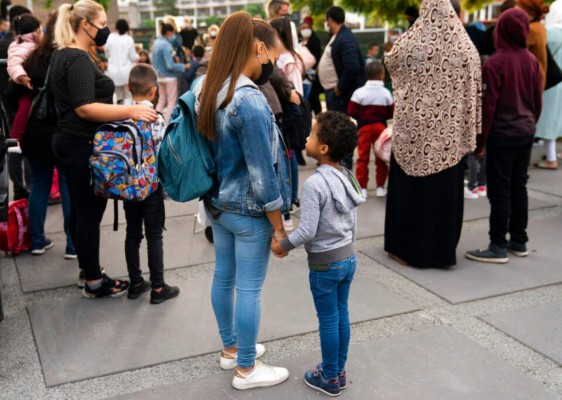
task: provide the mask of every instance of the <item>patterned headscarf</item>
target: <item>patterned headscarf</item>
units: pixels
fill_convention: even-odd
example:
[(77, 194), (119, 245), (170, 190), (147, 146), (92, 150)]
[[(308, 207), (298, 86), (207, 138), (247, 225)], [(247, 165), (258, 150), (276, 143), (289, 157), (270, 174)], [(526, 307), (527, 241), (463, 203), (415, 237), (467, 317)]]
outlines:
[(393, 155), (403, 171), (410, 176), (427, 176), (457, 165), (466, 153), (474, 150), (476, 137), (481, 131), (481, 71), (479, 55), (448, 0), (424, 0), (420, 10), (420, 16), (411, 29), (401, 36), (385, 59), (395, 90), (395, 113), (393, 147)]

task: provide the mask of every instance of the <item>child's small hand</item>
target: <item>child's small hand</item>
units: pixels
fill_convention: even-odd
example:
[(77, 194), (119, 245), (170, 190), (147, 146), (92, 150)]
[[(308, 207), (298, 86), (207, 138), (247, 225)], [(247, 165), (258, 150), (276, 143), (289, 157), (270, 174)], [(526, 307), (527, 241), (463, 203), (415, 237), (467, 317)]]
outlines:
[(25, 75), (21, 77), (20, 76), (19, 80), (21, 84), (22, 85), (27, 88), (31, 90), (33, 90), (33, 87), (31, 83), (31, 79), (29, 76)]
[(288, 252), (284, 250), (280, 243), (274, 236), (271, 241), (271, 243), (270, 247), (275, 256), (279, 258), (282, 258), (288, 255)]

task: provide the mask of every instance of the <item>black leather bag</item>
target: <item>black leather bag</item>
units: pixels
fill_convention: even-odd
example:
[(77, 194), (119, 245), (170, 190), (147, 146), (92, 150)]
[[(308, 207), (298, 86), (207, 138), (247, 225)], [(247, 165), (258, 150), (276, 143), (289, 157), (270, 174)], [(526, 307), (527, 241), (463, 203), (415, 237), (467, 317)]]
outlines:
[(52, 149), (52, 137), (57, 123), (58, 117), (53, 95), (48, 89), (49, 74), (50, 68), (49, 66), (43, 87), (39, 88), (33, 98), (27, 124), (20, 144), (24, 155), (31, 158), (48, 162), (53, 162), (55, 159)]
[(562, 71), (556, 62), (547, 45), (547, 66), (546, 83), (545, 90), (549, 89), (557, 85), (562, 82)]
[(49, 66), (43, 87), (39, 88), (33, 98), (29, 116), (29, 120), (50, 125), (56, 125), (58, 119), (57, 112), (53, 95), (48, 89), (50, 66)]

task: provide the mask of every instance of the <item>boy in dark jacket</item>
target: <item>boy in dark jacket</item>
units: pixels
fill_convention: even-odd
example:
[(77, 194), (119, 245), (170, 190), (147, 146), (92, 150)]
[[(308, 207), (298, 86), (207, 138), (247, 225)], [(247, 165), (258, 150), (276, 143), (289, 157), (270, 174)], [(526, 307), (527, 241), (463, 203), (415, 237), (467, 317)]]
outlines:
[[(490, 224), (490, 243), (487, 249), (466, 252), (466, 257), (475, 261), (495, 263), (508, 263), (508, 251), (517, 256), (523, 257), (528, 255), (526, 244), (528, 237), (526, 231), (528, 218), (527, 173), (536, 126), (541, 110), (542, 81), (538, 61), (526, 48), (526, 42), (529, 31), (529, 21), (526, 13), (518, 9), (511, 9), (501, 15), (494, 33), (494, 37), (497, 53), (485, 62), (482, 72), (483, 76), (483, 131), (477, 140), (476, 156), (481, 159), (486, 145), (488, 188), (488, 197), (491, 205)], [(510, 235), (509, 243), (506, 238), (508, 231)]]

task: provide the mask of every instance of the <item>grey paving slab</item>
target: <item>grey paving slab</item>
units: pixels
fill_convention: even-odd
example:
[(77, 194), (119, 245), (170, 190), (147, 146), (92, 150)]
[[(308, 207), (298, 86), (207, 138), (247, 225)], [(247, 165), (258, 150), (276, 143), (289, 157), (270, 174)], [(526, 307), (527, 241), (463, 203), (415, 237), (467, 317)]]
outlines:
[[(422, 400), (445, 399), (449, 400), (532, 399), (554, 400), (560, 398), (557, 394), (495, 356), (451, 328), (439, 327), (428, 330), (351, 346), (347, 370), (350, 383), (341, 398), (347, 399)], [(162, 398), (174, 400), (189, 399), (219, 400), (226, 399), (268, 399), (282, 400), (305, 399), (319, 399), (328, 397), (305, 386), (302, 379), (305, 369), (313, 367), (321, 357), (318, 353), (281, 361), (275, 364), (287, 367), (291, 374), (288, 381), (279, 386), (242, 392), (231, 388), (232, 373), (225, 373), (200, 380), (156, 388), (114, 398), (121, 400), (131, 399), (140, 400)]]
[(531, 189), (554, 195), (562, 198), (562, 169), (554, 171), (550, 170), (544, 170), (533, 167), (532, 166), (529, 170), (530, 178), (528, 182), (528, 187)]
[[(40, 305), (29, 308), (29, 314), (40, 358), (46, 385), (51, 386), (144, 367), (207, 353), (218, 351), (221, 346), (210, 302), (211, 275), (180, 282), (181, 293), (179, 298), (159, 306), (149, 305), (147, 296), (133, 302), (125, 298), (115, 299), (103, 299), (95, 301), (78, 298), (62, 303)], [(275, 261), (270, 265), (262, 300), (262, 317), (260, 333), (260, 341), (266, 341), (311, 332), (317, 329), (316, 315), (308, 286), (308, 269), (305, 261)], [(362, 276), (355, 280), (350, 300), (351, 321), (356, 322), (380, 318), (417, 310), (416, 306), (381, 286), (373, 279)]]
[[(194, 215), (198, 210), (198, 201), (193, 201), (185, 203), (181, 203), (170, 200), (165, 200), (166, 215), (167, 217), (188, 216)], [(45, 232), (48, 233), (63, 232), (63, 218), (62, 207), (59, 203), (58, 205), (53, 205), (48, 207), (48, 212), (45, 224)], [(111, 199), (108, 203), (101, 225), (104, 226), (113, 226), (114, 219), (113, 202)], [(118, 219), (120, 224), (125, 224), (125, 217), (122, 205), (122, 203), (119, 203), (119, 214)]]
[(481, 248), (488, 244), (488, 237), (487, 228), (473, 231), (464, 231), (457, 249), (457, 265), (448, 269), (419, 269), (400, 265), (389, 258), (381, 246), (374, 248), (365, 243), (358, 243), (359, 250), (381, 263), (437, 295), (452, 303), (458, 303), (496, 296), (556, 283), (562, 282), (562, 269), (559, 264), (562, 257), (562, 249), (560, 245), (560, 236), (562, 224), (562, 217), (546, 219), (534, 219), (530, 221), (529, 236), (531, 240), (528, 244), (531, 255), (527, 258), (519, 258), (512, 255), (508, 264), (499, 265), (480, 263), (467, 260), (464, 256), (466, 251)]
[[(55, 246), (42, 256), (32, 256), (27, 252), (15, 258), (23, 292), (27, 292), (50, 289), (75, 284), (78, 274), (78, 262), (63, 259), (66, 241), (64, 233), (56, 233), (49, 236), (55, 241)], [(214, 252), (213, 247), (206, 239), (203, 233), (193, 233), (194, 218), (190, 215), (185, 217), (167, 218), (164, 234), (164, 260), (165, 270), (210, 262), (214, 260)], [(111, 226), (102, 226), (100, 261), (110, 275), (115, 277), (127, 275), (127, 271), (124, 253), (125, 228), (123, 224), (116, 233)], [(142, 240), (140, 252), (141, 256), (141, 267), (144, 272), (148, 272), (146, 248), (146, 240)]]
[(559, 301), (534, 307), (485, 316), (480, 318), (529, 347), (551, 359), (562, 366), (562, 301)]

